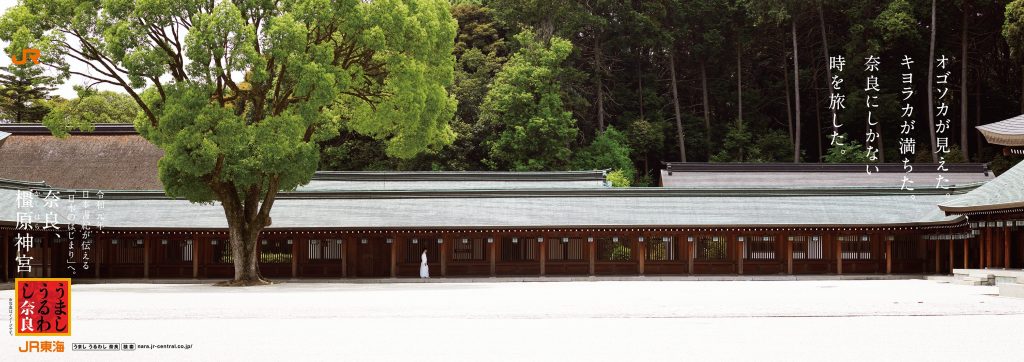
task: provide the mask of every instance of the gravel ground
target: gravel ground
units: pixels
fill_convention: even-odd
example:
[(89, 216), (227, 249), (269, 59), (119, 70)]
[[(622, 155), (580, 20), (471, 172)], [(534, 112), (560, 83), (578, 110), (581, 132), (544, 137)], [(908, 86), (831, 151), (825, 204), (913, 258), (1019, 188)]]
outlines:
[[(74, 335), (67, 338), (49, 337), (71, 343), (88, 342), (154, 344), (191, 344), (191, 349), (138, 350), (133, 352), (65, 352), (62, 360), (240, 360), (408, 360), (431, 361), (472, 360), (733, 360), (1016, 360), (1024, 350), (1024, 299), (998, 297), (996, 288), (953, 285), (921, 280), (833, 281), (621, 281), (518, 283), (340, 284), (288, 283), (264, 287), (228, 288), (199, 285), (136, 284), (79, 284), (73, 288)], [(15, 351), (28, 338), (5, 336), (0, 355), (26, 359)], [(2, 291), (0, 299), (12, 299), (12, 291)], [(9, 320), (7, 308), (3, 308), (3, 320)], [(27, 360), (48, 356), (29, 354)]]

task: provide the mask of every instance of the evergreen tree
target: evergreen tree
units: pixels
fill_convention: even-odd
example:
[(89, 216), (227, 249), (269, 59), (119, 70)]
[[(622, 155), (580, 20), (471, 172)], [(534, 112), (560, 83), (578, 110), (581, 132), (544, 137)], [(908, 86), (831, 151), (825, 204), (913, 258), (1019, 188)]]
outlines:
[(44, 70), (42, 66), (28, 62), (23, 65), (10, 65), (0, 69), (0, 118), (16, 123), (40, 123), (49, 111), (45, 101), (50, 99), (49, 93), (54, 90), (55, 79), (44, 74)]
[(521, 47), (509, 60), (497, 75), (486, 96), (481, 108), (480, 121), (497, 130), (496, 138), (488, 141), (489, 153), (485, 161), (492, 169), (526, 171), (567, 169), (572, 152), (570, 145), (577, 136), (577, 128), (571, 112), (566, 110), (563, 104), (560, 78), (564, 71), (563, 63), (573, 48), (570, 41), (554, 36), (547, 42), (537, 38), (532, 31), (526, 30), (515, 36)]

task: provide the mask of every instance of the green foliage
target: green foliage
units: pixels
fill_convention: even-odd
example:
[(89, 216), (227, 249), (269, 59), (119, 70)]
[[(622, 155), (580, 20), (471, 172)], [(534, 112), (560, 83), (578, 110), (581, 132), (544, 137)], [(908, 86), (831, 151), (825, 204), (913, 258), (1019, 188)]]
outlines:
[(636, 175), (636, 171), (630, 156), (631, 150), (625, 135), (613, 127), (609, 127), (598, 135), (589, 145), (577, 151), (572, 162), (572, 168), (579, 170), (611, 169), (619, 171), (628, 180), (632, 180)]
[(992, 160), (989, 165), (989, 169), (993, 171), (995, 175), (999, 175), (1013, 167), (1019, 163), (1024, 157), (1019, 155), (1015, 155), (1005, 156), (1001, 154), (997, 154)]
[(604, 243), (603, 249), (600, 253), (606, 256), (608, 261), (631, 261), (631, 250), (628, 246), (621, 243), (615, 242), (610, 243)]
[(1008, 44), (1012, 55), (1018, 59), (1024, 58), (1024, 0), (1014, 0), (1006, 5), (1005, 12), (1005, 19), (1002, 28), (1002, 35)]
[(131, 97), (124, 93), (108, 91), (96, 91), (92, 89), (75, 86), (78, 97), (70, 100), (56, 99), (51, 101), (51, 110), (42, 121), (47, 128), (53, 130), (53, 134), (58, 137), (65, 137), (70, 129), (76, 129), (90, 131), (94, 129), (94, 124), (109, 123), (132, 123), (139, 112), (139, 107)]
[(260, 256), (260, 261), (264, 263), (290, 263), (292, 259), (292, 253), (278, 253), (262, 252)]
[[(424, 150), (450, 143), (455, 136), (449, 125), (457, 105), (450, 93), (455, 63), (453, 47), (457, 26), (445, 0), (322, 1), (318, 0), (262, 1), (137, 1), (37, 0), (21, 2), (0, 17), (0, 38), (11, 41), (8, 51), (32, 44), (49, 56), (47, 63), (68, 74), (67, 59), (82, 59), (93, 72), (91, 79), (121, 87), (141, 108), (133, 123), (140, 134), (165, 152), (157, 166), (166, 194), (196, 202), (220, 202), (224, 208), (234, 245), (251, 251), (259, 231), (271, 224), (270, 211), (277, 193), (309, 182), (319, 164), (319, 143), (336, 137), (343, 131), (364, 135), (383, 143), (385, 152), (392, 157), (409, 158)], [(50, 125), (57, 135), (69, 125), (86, 129), (99, 118), (82, 117), (71, 119), (57, 115)], [(251, 261), (236, 261), (236, 270), (251, 270), (235, 279), (250, 281), (259, 278)]]
[[(142, 135), (165, 151), (159, 171), (167, 193), (197, 202), (262, 199), (269, 192), (293, 189), (309, 180), (318, 164), (319, 148), (315, 142), (329, 139), (343, 130), (364, 134), (383, 142), (388, 155), (408, 158), (427, 148), (451, 142), (454, 135), (448, 125), (457, 104), (447, 90), (453, 84), (453, 41), (457, 27), (444, 0), (393, 0), (342, 2), (328, 6), (315, 0), (277, 2), (200, 2), (56, 1), (25, 1), (0, 18), (0, 37), (55, 50), (51, 53), (91, 59), (93, 68), (118, 67), (127, 77), (107, 79), (138, 99), (142, 110), (134, 123)], [(109, 117), (72, 117), (62, 112), (51, 124), (57, 134), (69, 125), (82, 129)], [(81, 49), (61, 39), (77, 34)], [(155, 85), (142, 92), (135, 91), (148, 83)], [(92, 103), (83, 97), (78, 108)], [(88, 55), (98, 51), (100, 58)]]
[(899, 42), (908, 42), (919, 41), (921, 37), (918, 28), (918, 20), (915, 18), (913, 6), (906, 0), (892, 0), (885, 8), (874, 20), (871, 24), (879, 31), (882, 36), (884, 43), (891, 45), (899, 44)]
[(752, 140), (752, 135), (744, 122), (737, 122), (729, 126), (727, 134), (720, 151), (711, 158), (711, 162), (742, 162), (749, 161), (754, 156), (755, 158), (757, 152), (754, 148)]
[(606, 179), (610, 182), (613, 187), (630, 187), (632, 178), (628, 176), (626, 172), (622, 170), (614, 170), (607, 173)]
[(498, 130), (497, 138), (488, 141), (489, 150), (488, 159), (484, 161), (493, 169), (503, 169), (520, 171), (565, 169), (568, 165), (572, 152), (569, 145), (578, 135), (572, 113), (563, 106), (559, 79), (563, 71), (563, 63), (573, 48), (569, 41), (554, 36), (548, 44), (538, 38), (530, 31), (524, 31), (515, 37), (521, 47), (509, 60), (497, 75), (484, 100), (480, 115), (481, 122)]
[(747, 121), (743, 122), (735, 122), (729, 127), (720, 151), (711, 158), (711, 162), (779, 162), (792, 159), (791, 150), (792, 146), (786, 133), (779, 130), (762, 131), (757, 137), (747, 128)]
[(0, 118), (16, 123), (40, 123), (49, 111), (48, 103), (49, 97), (48, 93), (52, 91), (56, 82), (55, 78), (45, 75), (42, 66), (28, 62), (22, 66), (12, 64), (0, 70)]
[[(968, 162), (965, 156), (958, 145), (949, 146), (949, 152), (944, 154), (945, 155), (940, 154), (946, 163), (961, 163)], [(915, 154), (914, 163), (932, 163), (933, 161), (931, 155), (930, 149), (922, 149)]]
[(842, 134), (836, 137), (836, 144), (829, 147), (828, 151), (824, 157), (825, 163), (866, 163), (871, 162), (868, 157), (866, 148), (856, 140), (851, 140), (846, 134)]

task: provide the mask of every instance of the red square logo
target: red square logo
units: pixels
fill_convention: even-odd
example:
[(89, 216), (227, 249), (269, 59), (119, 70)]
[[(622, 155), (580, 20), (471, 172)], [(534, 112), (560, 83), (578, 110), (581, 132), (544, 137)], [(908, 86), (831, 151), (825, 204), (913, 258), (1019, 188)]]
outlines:
[(70, 336), (71, 328), (71, 278), (16, 278), (15, 283), (15, 336)]

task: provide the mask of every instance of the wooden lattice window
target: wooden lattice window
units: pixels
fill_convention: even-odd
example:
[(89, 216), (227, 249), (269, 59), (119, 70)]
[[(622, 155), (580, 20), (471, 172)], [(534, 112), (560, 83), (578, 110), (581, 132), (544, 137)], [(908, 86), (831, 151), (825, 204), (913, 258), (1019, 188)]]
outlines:
[(164, 257), (164, 262), (173, 263), (178, 263), (191, 262), (193, 257), (193, 240), (175, 240), (161, 239), (159, 247), (161, 250)]
[(292, 240), (270, 240), (264, 239), (260, 241), (259, 256), (260, 263), (290, 263), (292, 258)]
[(847, 260), (871, 260), (871, 243), (868, 235), (844, 235), (837, 237), (842, 246), (842, 259)]
[(142, 239), (111, 239), (110, 258), (111, 263), (122, 264), (132, 264), (143, 263), (144, 259), (144, 251), (145, 247)]
[(921, 239), (911, 238), (901, 238), (893, 241), (892, 244), (892, 252), (894, 260), (909, 260), (920, 259), (922, 256), (921, 250), (923, 250)]
[(453, 249), (452, 260), (457, 261), (481, 261), (485, 260), (486, 240), (481, 238), (462, 238), (453, 243)]
[(824, 255), (823, 248), (823, 244), (820, 236), (792, 236), (788, 238), (792, 243), (792, 258), (796, 260), (822, 260)]
[(672, 261), (677, 260), (677, 254), (674, 237), (655, 237), (644, 241), (647, 243), (645, 252), (646, 254), (646, 260), (655, 261)]
[(316, 239), (308, 240), (308, 260), (312, 261), (327, 260), (341, 260), (342, 241), (339, 239), (328, 239), (324, 240)]
[(547, 260), (554, 261), (582, 261), (586, 260), (586, 241), (581, 238), (552, 238), (547, 240)]
[(776, 251), (775, 236), (749, 236), (747, 240), (745, 251), (745, 259), (754, 260), (774, 260)]
[(536, 244), (538, 243), (536, 237), (506, 237), (502, 239), (501, 252), (501, 257), (502, 261), (516, 262), (519, 261), (530, 261), (537, 260), (538, 249)]
[(728, 257), (728, 244), (724, 237), (716, 236), (699, 236), (695, 238), (696, 248), (696, 254), (695, 258), (698, 260), (726, 260)]
[(440, 245), (437, 241), (437, 238), (429, 237), (423, 237), (419, 238), (406, 239), (405, 256), (405, 261), (408, 263), (420, 263), (422, 254), (425, 248), (426, 249), (428, 262), (437, 262), (440, 254)]
[(602, 261), (614, 261), (623, 262), (632, 260), (632, 249), (628, 243), (626, 243), (624, 238), (614, 237), (601, 237), (595, 239), (597, 255), (597, 260)]

